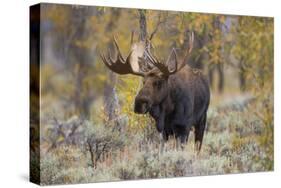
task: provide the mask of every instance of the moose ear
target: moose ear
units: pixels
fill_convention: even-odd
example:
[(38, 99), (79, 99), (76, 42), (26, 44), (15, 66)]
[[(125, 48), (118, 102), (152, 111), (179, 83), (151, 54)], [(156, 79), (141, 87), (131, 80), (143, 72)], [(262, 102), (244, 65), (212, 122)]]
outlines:
[(170, 53), (167, 59), (166, 63), (168, 67), (169, 71), (172, 71), (176, 69), (177, 67), (176, 68), (177, 64), (177, 55), (175, 50), (173, 47), (173, 49)]

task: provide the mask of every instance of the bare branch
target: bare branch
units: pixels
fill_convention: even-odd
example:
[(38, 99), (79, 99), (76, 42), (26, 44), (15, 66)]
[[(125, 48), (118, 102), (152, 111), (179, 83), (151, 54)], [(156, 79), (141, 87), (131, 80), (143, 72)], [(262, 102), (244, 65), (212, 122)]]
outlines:
[(154, 35), (156, 34), (158, 30), (160, 25), (163, 23), (165, 23), (166, 19), (165, 19), (161, 21), (161, 14), (159, 13), (158, 17), (158, 21), (155, 28), (154, 29), (151, 34), (149, 38), (150, 42), (152, 40)]

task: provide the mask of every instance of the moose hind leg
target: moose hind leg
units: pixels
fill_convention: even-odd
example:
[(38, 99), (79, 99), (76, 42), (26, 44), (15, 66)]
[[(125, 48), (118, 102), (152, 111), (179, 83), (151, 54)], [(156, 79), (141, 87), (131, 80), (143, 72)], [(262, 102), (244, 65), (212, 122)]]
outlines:
[(199, 122), (195, 127), (195, 148), (198, 153), (200, 152), (202, 145), (203, 138), (206, 125), (206, 122), (207, 114), (205, 113), (202, 118), (201, 118)]

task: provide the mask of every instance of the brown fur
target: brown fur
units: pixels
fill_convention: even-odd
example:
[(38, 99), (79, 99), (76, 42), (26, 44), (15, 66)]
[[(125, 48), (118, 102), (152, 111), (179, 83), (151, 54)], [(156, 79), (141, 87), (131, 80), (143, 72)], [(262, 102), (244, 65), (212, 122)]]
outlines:
[(135, 100), (135, 113), (149, 113), (155, 120), (157, 129), (163, 136), (165, 140), (169, 140), (169, 136), (175, 135), (183, 144), (187, 141), (192, 125), (195, 129), (195, 141), (197, 144), (197, 149), (200, 150), (201, 148), (206, 122), (207, 114), (210, 98), (210, 93), (208, 81), (199, 69), (192, 69), (187, 65), (174, 75), (166, 76), (156, 69), (153, 69), (144, 76), (143, 88), (139, 92)]

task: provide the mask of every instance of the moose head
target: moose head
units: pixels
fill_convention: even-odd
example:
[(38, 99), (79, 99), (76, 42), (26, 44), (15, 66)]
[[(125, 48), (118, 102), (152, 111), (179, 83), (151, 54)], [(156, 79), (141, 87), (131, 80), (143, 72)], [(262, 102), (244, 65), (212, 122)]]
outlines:
[[(179, 61), (178, 59), (176, 50), (173, 48), (166, 61), (161, 60), (151, 53), (150, 49), (145, 47), (144, 43), (137, 43), (131, 44), (131, 49), (126, 59), (122, 54), (119, 47), (118, 43), (115, 37), (113, 41), (115, 48), (117, 52), (115, 58), (111, 57), (110, 50), (107, 57), (101, 53), (101, 58), (105, 65), (112, 71), (118, 74), (122, 75), (126, 74), (130, 74), (138, 76), (143, 77), (143, 85), (137, 95), (135, 99), (134, 111), (137, 113), (144, 114), (151, 111), (151, 107), (159, 105), (168, 95), (169, 91), (169, 84), (168, 84), (170, 76), (175, 74), (181, 70), (185, 66), (193, 47), (194, 34), (192, 32), (189, 37), (189, 46), (187, 50), (182, 61)], [(149, 39), (149, 46), (151, 43)]]

